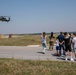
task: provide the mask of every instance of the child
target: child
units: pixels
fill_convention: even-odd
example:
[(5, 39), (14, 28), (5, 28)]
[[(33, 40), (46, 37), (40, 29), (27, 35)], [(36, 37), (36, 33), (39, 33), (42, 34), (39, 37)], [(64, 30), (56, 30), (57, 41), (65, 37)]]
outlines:
[(56, 51), (57, 51), (56, 55), (59, 56), (59, 52), (60, 48), (59, 44), (59, 40), (56, 38)]
[(42, 44), (43, 50), (43, 54), (45, 54), (46, 44), (46, 33), (44, 31), (41, 36), (42, 40)]

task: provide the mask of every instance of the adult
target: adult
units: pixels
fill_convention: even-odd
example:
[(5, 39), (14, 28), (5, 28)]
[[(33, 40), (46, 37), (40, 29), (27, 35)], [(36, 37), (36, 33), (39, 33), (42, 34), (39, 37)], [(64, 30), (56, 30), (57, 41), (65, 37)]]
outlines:
[(76, 33), (74, 33), (73, 43), (74, 47), (74, 51), (75, 57), (76, 59)]
[(64, 43), (64, 37), (63, 32), (60, 32), (60, 33), (57, 38), (58, 38), (59, 42), (59, 48), (60, 46), (59, 55), (61, 56), (62, 51), (60, 50), (63, 49), (63, 55), (65, 55)]
[(49, 50), (53, 50), (54, 42), (54, 38), (56, 37), (53, 36), (53, 32), (51, 32), (51, 35), (49, 37), (50, 41), (49, 42)]
[(64, 40), (65, 46), (66, 56), (65, 60), (67, 60), (68, 52), (69, 50), (70, 56), (70, 60), (73, 61), (74, 61), (72, 57), (72, 51), (71, 46), (71, 42), (70, 35), (69, 37), (66, 31), (64, 34), (64, 37), (65, 35)]
[(71, 33), (69, 33), (68, 36), (70, 36), (71, 44), (71, 48), (73, 53), (74, 51), (74, 45), (72, 41), (73, 41), (73, 36), (72, 38)]
[(43, 54), (45, 54), (46, 47), (47, 47), (46, 41), (46, 37), (47, 37), (45, 32), (43, 32), (41, 36), (42, 40), (42, 44), (43, 50)]

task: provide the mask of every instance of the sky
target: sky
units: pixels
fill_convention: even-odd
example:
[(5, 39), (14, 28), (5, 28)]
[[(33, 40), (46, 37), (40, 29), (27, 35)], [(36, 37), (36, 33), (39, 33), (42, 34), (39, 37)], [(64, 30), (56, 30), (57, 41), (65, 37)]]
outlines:
[(67, 31), (65, 32), (72, 31), (76, 31), (76, 0), (0, 0), (0, 16), (10, 16), (11, 20), (11, 21), (7, 23), (8, 22), (1, 22), (0, 20), (0, 33), (3, 34), (19, 34), (34, 33), (40, 33), (45, 32), (47, 33), (54, 32)]

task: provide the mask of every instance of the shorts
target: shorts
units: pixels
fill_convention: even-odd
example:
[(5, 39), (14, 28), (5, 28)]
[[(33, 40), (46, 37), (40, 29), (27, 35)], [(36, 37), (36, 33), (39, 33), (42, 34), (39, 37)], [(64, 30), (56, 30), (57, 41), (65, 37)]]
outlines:
[(50, 46), (54, 46), (54, 42), (51, 41), (49, 42)]
[(65, 51), (67, 52), (69, 52), (67, 51), (72, 52), (71, 45), (65, 45)]
[(58, 46), (56, 46), (56, 50), (60, 50), (60, 47)]
[(46, 44), (44, 43), (42, 43), (43, 48), (46, 48)]

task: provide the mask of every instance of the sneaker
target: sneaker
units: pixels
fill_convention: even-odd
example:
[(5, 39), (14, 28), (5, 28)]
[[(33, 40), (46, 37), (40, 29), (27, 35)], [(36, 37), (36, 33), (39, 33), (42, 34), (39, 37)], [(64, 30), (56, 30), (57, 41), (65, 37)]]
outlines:
[(74, 59), (72, 58), (69, 60), (74, 61)]
[(41, 52), (43, 52), (44, 55), (45, 53), (45, 49)]
[(67, 58), (64, 59), (67, 61)]
[(45, 54), (45, 52), (42, 52), (42, 54)]
[(58, 54), (55, 55), (58, 56)]
[(73, 60), (76, 61), (76, 59)]
[(63, 57), (65, 57), (65, 55), (60, 55)]
[(44, 51), (43, 54), (45, 54)]

